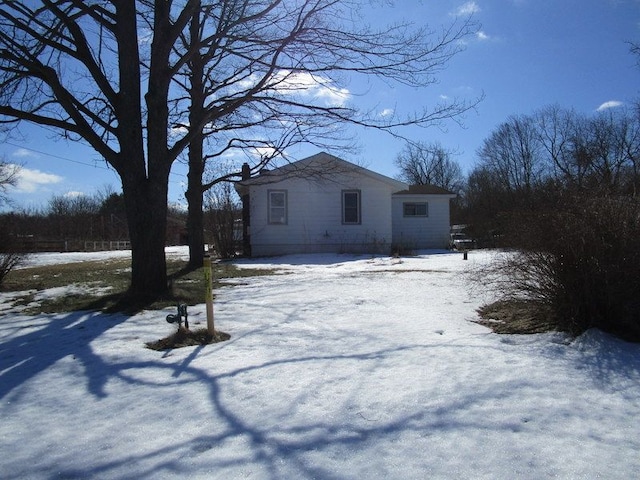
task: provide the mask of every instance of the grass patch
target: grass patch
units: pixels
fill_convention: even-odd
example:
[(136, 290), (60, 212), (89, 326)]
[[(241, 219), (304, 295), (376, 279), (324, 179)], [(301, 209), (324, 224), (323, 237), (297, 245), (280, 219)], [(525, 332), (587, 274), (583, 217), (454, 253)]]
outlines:
[(200, 329), (192, 331), (181, 326), (174, 334), (154, 342), (146, 342), (146, 347), (153, 350), (162, 351), (191, 346), (205, 345), (229, 340), (230, 335), (226, 333), (218, 331), (214, 331), (214, 335), (210, 335), (207, 329)]
[[(167, 259), (167, 266), (170, 288), (170, 293), (167, 297), (149, 299), (142, 302), (132, 302), (126, 295), (131, 276), (129, 259), (114, 259), (105, 261), (90, 261), (56, 265), (40, 266), (14, 270), (9, 273), (2, 286), (2, 291), (16, 293), (11, 301), (14, 306), (23, 306), (22, 310), (25, 314), (56, 313), (83, 310), (124, 311), (133, 313), (142, 309), (160, 309), (180, 303), (193, 305), (205, 302), (205, 286), (203, 268), (188, 269), (186, 260)], [(273, 274), (274, 270), (256, 269), (241, 269), (230, 263), (222, 262), (212, 264), (213, 290), (225, 285), (224, 279), (268, 275)], [(64, 288), (66, 293), (57, 295), (54, 289)]]
[(508, 300), (501, 300), (481, 307), (478, 310), (481, 319), (476, 322), (491, 329), (496, 333), (503, 334), (532, 334), (541, 333), (558, 330), (557, 325), (549, 308), (539, 302), (525, 300), (512, 299)]

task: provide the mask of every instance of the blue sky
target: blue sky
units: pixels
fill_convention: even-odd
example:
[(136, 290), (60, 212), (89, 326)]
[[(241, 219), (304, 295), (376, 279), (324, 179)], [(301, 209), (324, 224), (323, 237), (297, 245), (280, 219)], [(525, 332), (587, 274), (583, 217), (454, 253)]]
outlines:
[[(424, 89), (396, 88), (381, 85), (372, 87), (367, 98), (379, 107), (406, 111), (418, 105), (431, 105), (445, 98), (474, 98), (484, 93), (485, 100), (463, 120), (464, 129), (451, 121), (445, 128), (413, 129), (405, 133), (413, 139), (428, 142), (439, 141), (443, 146), (460, 152), (455, 158), (467, 173), (474, 167), (476, 151), (491, 131), (513, 114), (529, 114), (540, 108), (554, 104), (588, 114), (603, 108), (620, 108), (640, 99), (640, 70), (627, 42), (640, 42), (640, 0), (483, 0), (467, 1), (441, 0), (397, 0), (392, 8), (380, 7), (371, 11), (372, 18), (405, 18), (437, 28), (452, 21), (456, 14), (472, 13), (481, 26), (477, 35), (466, 40), (464, 51), (457, 55), (438, 76), (439, 82)], [(107, 185), (120, 189), (118, 176), (90, 149), (80, 144), (56, 140), (53, 133), (36, 128), (24, 128), (21, 134), (0, 145), (0, 155), (7, 161), (23, 164), (23, 176), (18, 187), (10, 192), (16, 206), (43, 206), (54, 195), (92, 194)], [(355, 131), (362, 148), (358, 154), (343, 157), (386, 175), (394, 176), (398, 173), (393, 161), (404, 144), (380, 133)], [(170, 178), (170, 202), (184, 202), (183, 187), (187, 172), (177, 163)], [(295, 159), (316, 153), (315, 149), (299, 148), (288, 153)], [(358, 84), (348, 86), (356, 93)]]

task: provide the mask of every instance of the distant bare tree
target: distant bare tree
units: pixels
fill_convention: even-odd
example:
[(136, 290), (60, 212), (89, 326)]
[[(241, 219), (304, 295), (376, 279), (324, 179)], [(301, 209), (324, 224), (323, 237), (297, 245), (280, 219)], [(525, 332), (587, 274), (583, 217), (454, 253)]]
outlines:
[(535, 112), (535, 121), (542, 149), (542, 153), (548, 160), (550, 174), (560, 182), (582, 183), (584, 176), (585, 170), (577, 161), (576, 150), (576, 144), (584, 125), (582, 119), (574, 110), (561, 108), (557, 105), (552, 105)]
[(580, 190), (599, 191), (613, 193), (630, 193), (635, 196), (638, 192), (639, 185), (640, 139), (640, 117), (624, 108), (601, 112), (592, 116), (579, 115), (574, 111), (552, 106), (540, 110), (534, 115), (541, 144), (546, 162), (554, 179), (569, 188)]
[(640, 148), (639, 122), (635, 119), (631, 119), (624, 110), (609, 110), (600, 113), (589, 120), (584, 147), (584, 151), (589, 155), (590, 175), (589, 188), (596, 188), (604, 193), (622, 193), (626, 183), (626, 178), (630, 169), (636, 174), (637, 170), (638, 155)]
[(82, 194), (76, 195), (55, 195), (49, 200), (47, 210), (49, 215), (60, 217), (70, 217), (89, 216), (98, 213), (100, 206), (97, 196), (90, 196)]
[(531, 116), (512, 116), (489, 135), (477, 152), (480, 165), (492, 171), (506, 190), (513, 192), (519, 192), (525, 195), (529, 195), (544, 177), (547, 167), (541, 155), (541, 145), (535, 122)]
[(400, 168), (402, 181), (412, 184), (425, 185), (429, 184), (441, 187), (455, 193), (459, 193), (464, 183), (464, 179), (460, 165), (451, 158), (454, 152), (445, 148), (438, 142), (428, 144), (420, 142), (407, 143), (394, 162)]
[(16, 185), (21, 167), (18, 165), (9, 163), (0, 158), (0, 205), (5, 204), (8, 202), (7, 192), (9, 188)]

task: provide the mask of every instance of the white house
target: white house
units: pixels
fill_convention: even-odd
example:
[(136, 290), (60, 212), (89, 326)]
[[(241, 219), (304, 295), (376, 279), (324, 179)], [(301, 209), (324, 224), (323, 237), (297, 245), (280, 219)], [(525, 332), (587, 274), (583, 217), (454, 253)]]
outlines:
[(445, 248), (449, 240), (449, 201), (456, 195), (436, 186), (412, 186), (358, 166), (324, 152), (267, 172), (241, 182), (235, 188), (249, 205), (248, 228), (252, 256), (275, 255), (297, 253), (352, 252), (390, 253), (392, 248), (412, 249)]

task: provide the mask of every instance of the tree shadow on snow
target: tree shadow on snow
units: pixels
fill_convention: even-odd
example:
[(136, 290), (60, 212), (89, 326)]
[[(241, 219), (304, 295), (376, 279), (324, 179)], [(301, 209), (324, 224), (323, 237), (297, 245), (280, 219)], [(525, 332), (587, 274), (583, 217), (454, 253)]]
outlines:
[[(119, 363), (109, 365), (110, 374), (131, 383), (144, 382), (135, 370), (157, 369), (167, 371), (160, 383), (154, 383), (154, 387), (179, 388), (202, 388), (208, 391), (211, 412), (201, 420), (212, 424), (212, 434), (188, 436), (184, 431), (161, 447), (141, 453), (136, 452), (89, 467), (84, 471), (65, 464), (53, 466), (65, 477), (117, 476), (126, 471), (131, 477), (150, 478), (181, 472), (185, 476), (211, 471), (224, 476), (225, 469), (251, 471), (262, 479), (309, 478), (336, 479), (351, 478), (349, 473), (335, 471), (331, 464), (319, 459), (318, 454), (329, 459), (337, 452), (356, 451), (368, 448), (375, 442), (392, 441), (404, 434), (423, 436), (467, 428), (485, 428), (513, 430), (512, 424), (494, 425), (479, 418), (465, 419), (456, 415), (479, 403), (489, 404), (522, 386), (523, 380), (518, 380), (516, 385), (507, 383), (481, 393), (461, 394), (444, 407), (404, 409), (384, 419), (368, 418), (366, 413), (350, 410), (351, 395), (358, 391), (359, 386), (356, 378), (346, 383), (350, 393), (341, 401), (337, 399), (336, 415), (328, 415), (309, 422), (275, 423), (269, 417), (262, 422), (256, 414), (247, 416), (246, 407), (240, 399), (232, 399), (224, 392), (246, 375), (253, 375), (257, 378), (270, 378), (288, 367), (319, 368), (338, 373), (345, 362), (360, 362), (367, 366), (362, 371), (364, 376), (384, 367), (385, 362), (406, 350), (429, 349), (429, 345), (408, 345), (354, 354), (310, 355), (269, 361), (218, 373), (196, 367), (192, 362), (204, 350), (198, 346), (182, 361), (171, 363), (156, 361)], [(291, 396), (285, 405), (277, 405), (280, 411), (292, 414), (304, 400), (311, 399), (318, 388), (323, 388), (322, 379), (318, 378), (315, 385), (301, 393), (305, 398)], [(225, 345), (214, 347), (217, 355), (224, 355)], [(236, 442), (243, 447), (230, 449)]]
[[(376, 418), (366, 411), (357, 396), (361, 380), (378, 374), (406, 351), (417, 350), (425, 352), (425, 358), (433, 358), (430, 348), (442, 347), (441, 343), (414, 345), (408, 343), (378, 350), (373, 338), (369, 339), (371, 349), (359, 344), (360, 353), (322, 354), (310, 352), (285, 358), (257, 361), (247, 358), (248, 365), (225, 370), (194, 365), (196, 358), (210, 355), (213, 361), (234, 345), (234, 341), (205, 347), (196, 347), (183, 358), (172, 361), (163, 356), (156, 360), (113, 362), (108, 364), (90, 350), (90, 342), (111, 328), (127, 320), (126, 316), (87, 312), (39, 317), (33, 321), (48, 320), (43, 326), (21, 335), (17, 326), (15, 335), (0, 346), (0, 399), (66, 355), (74, 355), (84, 363), (89, 393), (102, 398), (107, 380), (118, 379), (133, 386), (175, 389), (175, 399), (203, 391), (208, 399), (208, 413), (201, 420), (211, 425), (211, 434), (182, 432), (175, 436), (165, 432), (169, 440), (160, 447), (140, 448), (116, 458), (97, 457), (93, 464), (78, 468), (71, 464), (47, 466), (64, 478), (112, 477), (151, 478), (180, 473), (185, 477), (207, 471), (218, 472), (221, 479), (226, 469), (249, 472), (262, 478), (314, 478), (333, 479), (350, 478), (354, 472), (340, 472), (332, 469), (331, 460), (341, 461), (334, 456), (369, 448), (377, 442), (393, 442), (403, 435), (428, 443), (452, 432), (498, 431), (506, 437), (526, 427), (529, 418), (507, 418), (497, 423), (504, 405), (510, 402), (517, 403), (519, 391), (538, 388), (536, 384), (518, 375), (484, 385), (478, 390), (468, 389), (439, 402), (398, 410), (383, 418)], [(306, 400), (313, 399), (314, 393), (325, 387), (324, 378), (320, 375), (294, 394), (285, 396), (286, 404), (275, 406), (284, 419), (280, 424), (269, 418), (261, 420), (257, 412), (247, 415), (247, 406), (233, 389), (248, 378), (269, 379), (289, 374), (288, 367), (330, 372), (332, 381), (344, 382), (345, 396), (331, 404), (332, 411), (323, 417), (311, 415), (310, 421), (288, 421)], [(583, 346), (590, 360), (583, 364), (599, 376), (608, 377), (615, 371), (626, 377), (637, 378), (640, 362), (634, 355), (638, 349), (627, 349), (624, 343), (612, 352), (610, 342), (586, 338)], [(270, 325), (262, 325), (234, 338), (257, 334), (276, 341), (282, 333), (279, 327), (287, 326), (298, 317), (295, 311)], [(359, 362), (358, 375), (347, 380), (338, 378), (346, 362)], [(468, 410), (480, 406), (486, 414), (466, 416)], [(136, 370), (160, 372), (152, 377), (136, 374)], [(271, 392), (264, 390), (267, 406), (276, 400), (267, 398)], [(438, 398), (437, 385), (432, 396)], [(554, 345), (564, 350), (567, 345)]]
[[(112, 328), (127, 320), (128, 316), (121, 314), (110, 315), (94, 311), (82, 311), (63, 314), (51, 314), (34, 317), (32, 325), (24, 325), (24, 319), (19, 317), (14, 326), (9, 318), (3, 319), (3, 329), (8, 330), (15, 329), (14, 335), (0, 343), (0, 398), (4, 398), (14, 390), (51, 366), (61, 359), (71, 355), (82, 362), (88, 372), (105, 372), (105, 368), (95, 367), (103, 361), (91, 351), (90, 342)], [(89, 375), (88, 386), (91, 393), (99, 397), (105, 396), (103, 389), (106, 379), (104, 375)], [(20, 330), (30, 328), (29, 332), (21, 334)]]
[(594, 383), (598, 388), (608, 391), (619, 391), (635, 387), (640, 381), (640, 367), (639, 344), (627, 342), (597, 329), (591, 329), (576, 339), (572, 344), (581, 354), (574, 357), (577, 371), (584, 370), (589, 373)]

